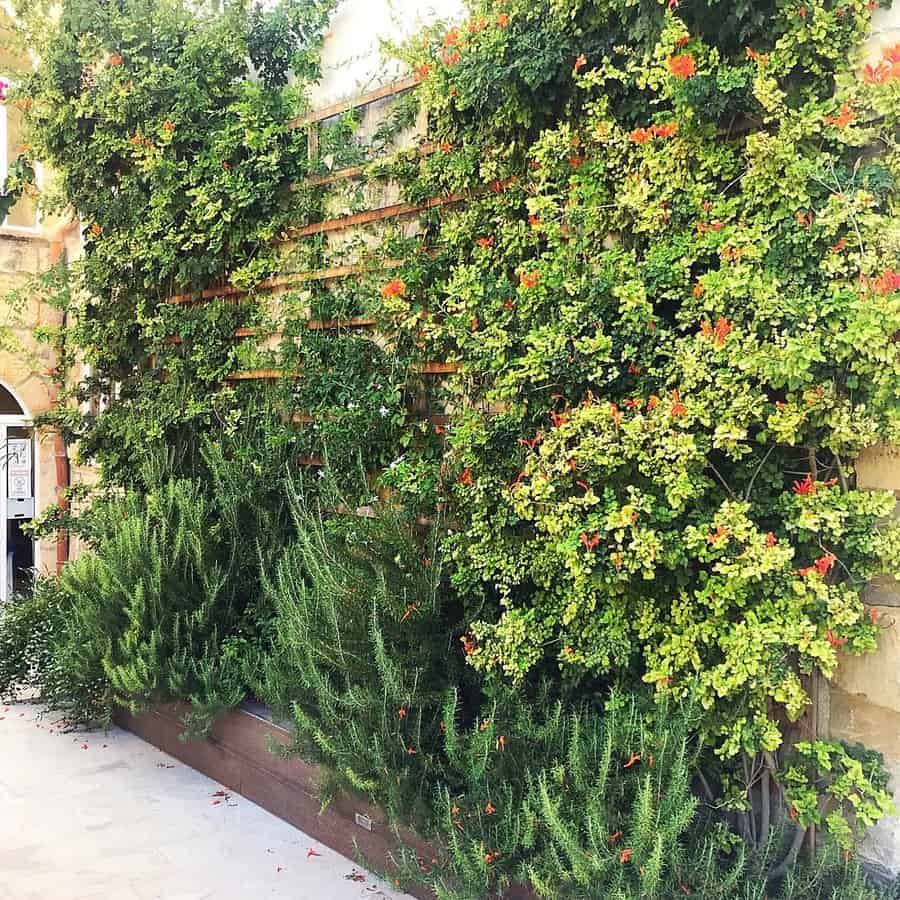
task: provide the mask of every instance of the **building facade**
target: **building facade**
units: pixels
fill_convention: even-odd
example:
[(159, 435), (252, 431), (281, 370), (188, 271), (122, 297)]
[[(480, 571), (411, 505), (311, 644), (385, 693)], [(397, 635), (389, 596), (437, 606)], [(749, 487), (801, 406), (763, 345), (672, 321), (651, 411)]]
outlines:
[[(45, 219), (39, 214), (35, 197), (24, 195), (0, 224), (0, 506), (5, 520), (0, 526), (0, 560), (5, 560), (5, 576), (0, 574), (0, 603), (14, 591), (26, 587), (34, 571), (54, 571), (68, 557), (68, 538), (33, 541), (21, 526), (51, 505), (64, 501), (60, 492), (69, 482), (68, 452), (61, 435), (50, 429), (33, 427), (34, 418), (54, 407), (57, 390), (52, 378), (56, 363), (53, 349), (35, 339), (35, 330), (61, 324), (59, 312), (47, 304), (39, 291), (32, 289), (34, 279), (54, 264), (76, 257), (80, 251), (80, 233), (76, 220)], [(22, 111), (10, 100), (0, 102), (0, 187), (5, 182), (8, 168), (23, 150)], [(0, 8), (0, 82), (12, 86), (30, 63), (26, 54), (18, 50), (4, 12)]]
[[(0, 559), (7, 559), (7, 573), (0, 599), (21, 581), (28, 563), (40, 570), (56, 570), (69, 555), (66, 540), (29, 543), (21, 533), (21, 517), (29, 517), (60, 501), (60, 493), (71, 477), (68, 450), (58, 434), (30, 426), (34, 417), (53, 408), (56, 388), (50, 375), (57, 364), (50, 349), (33, 338), (37, 326), (60, 325), (58, 312), (27, 293), (28, 280), (58, 261), (76, 259), (80, 252), (80, 231), (77, 221), (42, 220), (32, 199), (26, 197), (17, 204), (0, 228), (0, 329), (5, 321), (11, 339), (0, 343), (0, 509), (6, 510), (6, 523), (0, 526)], [(866, 657), (845, 657), (832, 684), (823, 685), (815, 725), (821, 737), (862, 742), (882, 752), (894, 777), (892, 787), (900, 794), (900, 587), (886, 580), (872, 585), (869, 599), (885, 626), (877, 653)], [(322, 54), (323, 76), (311, 96), (313, 109), (322, 109), (402, 76), (401, 69), (386, 67), (380, 52), (381, 40), (398, 40), (414, 31), (422, 20), (453, 19), (461, 14), (460, 0), (344, 0), (336, 12)], [(863, 856), (887, 876), (900, 874), (900, 817), (888, 817), (873, 830), (863, 848)], [(900, 494), (900, 450), (873, 447), (858, 463), (859, 486), (892, 490)], [(21, 147), (21, 113), (10, 103), (0, 103), (0, 185)], [(876, 59), (882, 48), (900, 43), (900, 1), (875, 13), (871, 48)], [(27, 58), (10, 50), (0, 10), (0, 78), (15, 83), (15, 74), (29, 64)], [(25, 303), (14, 308), (3, 301), (13, 291), (25, 289)], [(371, 126), (379, 112), (373, 108), (365, 124)]]

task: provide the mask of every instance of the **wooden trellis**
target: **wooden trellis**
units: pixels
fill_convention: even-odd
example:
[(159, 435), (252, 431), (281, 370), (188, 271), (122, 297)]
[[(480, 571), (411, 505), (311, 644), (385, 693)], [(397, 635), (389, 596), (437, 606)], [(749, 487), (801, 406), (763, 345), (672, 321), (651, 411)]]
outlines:
[[(269, 278), (249, 288), (225, 284), (167, 297), (164, 302), (179, 305), (197, 304), (219, 299), (245, 302), (260, 294), (268, 294), (313, 282), (326, 283), (358, 277), (403, 265), (400, 259), (387, 259), (374, 264), (359, 263), (339, 265)], [(468, 199), (468, 194), (455, 193), (429, 199), (420, 203), (395, 203), (322, 220), (291, 229), (278, 238), (276, 243), (288, 243), (321, 234), (326, 235), (361, 227), (381, 221), (402, 219), (429, 210), (461, 203)], [(289, 128), (308, 128), (310, 158), (315, 160), (318, 150), (318, 124), (343, 113), (395, 97), (415, 88), (421, 79), (412, 76), (306, 114), (291, 121)], [(378, 160), (366, 164), (349, 166), (328, 173), (313, 175), (304, 180), (303, 186), (320, 187), (366, 178)], [(376, 330), (375, 318), (361, 316), (335, 319), (310, 319), (304, 324), (309, 331)], [(256, 382), (271, 382), (302, 377), (302, 372), (270, 368), (260, 368), (228, 373), (225, 383)], [(436, 360), (417, 363), (412, 366), (413, 373), (426, 376), (449, 376), (461, 371), (458, 363)], [(244, 326), (233, 330), (234, 339), (240, 340), (261, 336), (280, 339), (284, 337), (284, 331)], [(423, 420), (438, 429), (448, 426), (451, 417), (443, 413), (423, 416)], [(436, 144), (424, 141), (408, 150), (420, 158), (436, 152)], [(291, 417), (291, 422), (298, 425), (312, 425), (318, 420), (312, 414), (296, 412)], [(304, 456), (299, 461), (301, 465), (319, 467), (325, 464), (320, 456)], [(164, 343), (175, 345), (183, 343), (182, 336), (172, 335)]]

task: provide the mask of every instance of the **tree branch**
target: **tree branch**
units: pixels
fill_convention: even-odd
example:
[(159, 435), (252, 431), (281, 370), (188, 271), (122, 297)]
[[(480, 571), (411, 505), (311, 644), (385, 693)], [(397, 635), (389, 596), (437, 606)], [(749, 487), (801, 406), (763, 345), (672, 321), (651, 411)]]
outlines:
[(849, 489), (848, 486), (848, 481), (840, 456), (835, 452), (834, 458), (838, 473), (839, 479), (843, 492), (847, 493)]

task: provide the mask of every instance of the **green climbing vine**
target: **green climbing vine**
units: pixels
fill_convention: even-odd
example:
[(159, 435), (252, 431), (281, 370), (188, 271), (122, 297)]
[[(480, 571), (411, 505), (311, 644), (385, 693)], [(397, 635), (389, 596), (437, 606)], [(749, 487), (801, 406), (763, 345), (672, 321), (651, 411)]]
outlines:
[[(462, 366), (447, 390), (458, 409), (447, 435), (448, 490), (464, 525), (447, 539), (454, 556), (454, 584), (470, 599), (474, 622), (466, 644), (472, 664), (520, 678), (549, 665), (571, 682), (639, 678), (661, 693), (699, 696), (723, 756), (776, 748), (782, 740), (774, 706), (796, 719), (809, 703), (803, 675), (833, 672), (837, 652), (871, 651), (879, 628), (875, 612), (864, 609), (860, 591), (872, 574), (897, 571), (898, 530), (883, 522), (895, 503), (889, 494), (853, 490), (853, 460), (865, 446), (898, 438), (898, 236), (893, 211), (897, 95), (892, 50), (866, 69), (859, 51), (871, 17), (865, 3), (780, 5), (765, 27), (746, 32), (746, 46), (725, 46), (673, 6), (609, 34), (599, 26), (618, 4), (556, 4), (549, 8), (506, 2), (474, 5), (468, 21), (448, 31), (435, 30), (409, 49), (441, 150), (421, 164), (409, 189), (417, 196), (469, 191), (466, 209), (441, 217), (426, 233), (435, 258), (402, 271), (387, 303), (399, 328), (422, 329), (430, 349)], [(488, 92), (489, 74), (521, 91)]]
[[(169, 447), (182, 474), (197, 474), (199, 435), (244, 429), (260, 389), (233, 376), (274, 371), (266, 452), (285, 447), (352, 489), (359, 464), (371, 474), (352, 501), (388, 497), (411, 518), (445, 513), (441, 543), (460, 616), (450, 651), (476, 675), (581, 704), (618, 690), (698, 707), (708, 805), (729, 811), (747, 842), (762, 844), (768, 834), (770, 781), (780, 780), (801, 832), (822, 822), (845, 844), (855, 821), (869, 825), (891, 807), (879, 766), (833, 743), (801, 741), (789, 763), (785, 740), (809, 706), (811, 680), (834, 675), (840, 654), (872, 651), (883, 623), (862, 597), (868, 579), (900, 572), (900, 534), (890, 493), (857, 489), (854, 465), (865, 447), (900, 440), (900, 237), (895, 213), (900, 111), (900, 47), (865, 50), (873, 6), (860, 0), (680, 3), (676, 0), (472, 0), (462, 23), (433, 25), (397, 51), (422, 81), (369, 141), (359, 140), (352, 112), (322, 127), (318, 157), (309, 153), (307, 131), (287, 124), (305, 111), (303, 87), (314, 75), (328, 6), (279, 7), (271, 17), (235, 7), (208, 17), (159, 0), (123, 0), (111, 7), (70, 0), (48, 32), (34, 34), (42, 65), (16, 92), (29, 115), (33, 152), (59, 172), (58, 204), (77, 208), (87, 228), (78, 306), (63, 339), (94, 367), (72, 399), (106, 394), (115, 400), (100, 415), (59, 417), (113, 485), (134, 484), (148, 448)], [(397, 182), (410, 204), (428, 204), (417, 229), (387, 227), (375, 252), (363, 239), (336, 248), (319, 236), (291, 242), (288, 234), (334, 212), (365, 209), (369, 187)], [(348, 262), (353, 280), (308, 279), (271, 293), (260, 282)], [(394, 153), (393, 140), (413, 122), (419, 106), (427, 116), (429, 144)], [(336, 188), (317, 177), (346, 165), (363, 165), (366, 179)], [(189, 301), (226, 284), (246, 291), (239, 300)], [(426, 379), (415, 367), (428, 359), (453, 364), (447, 377)]]

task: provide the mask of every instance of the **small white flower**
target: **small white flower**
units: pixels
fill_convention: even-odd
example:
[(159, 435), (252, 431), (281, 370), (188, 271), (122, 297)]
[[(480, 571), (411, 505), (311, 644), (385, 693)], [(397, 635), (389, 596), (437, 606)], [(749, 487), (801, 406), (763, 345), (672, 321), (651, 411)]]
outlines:
[(389, 413), (389, 409), (382, 405), (379, 409), (379, 412), (382, 417), (386, 417)]

